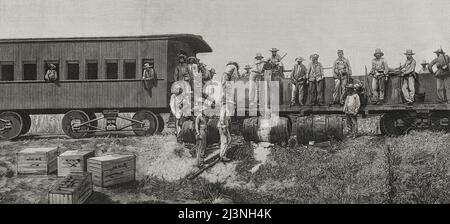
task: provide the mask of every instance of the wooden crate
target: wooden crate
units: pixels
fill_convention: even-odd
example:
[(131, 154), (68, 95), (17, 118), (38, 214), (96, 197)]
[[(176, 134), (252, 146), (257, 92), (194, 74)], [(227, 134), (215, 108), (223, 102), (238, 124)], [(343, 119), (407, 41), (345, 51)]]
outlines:
[(27, 148), (17, 153), (17, 170), (18, 174), (44, 174), (44, 175), (52, 173), (57, 170), (57, 157), (59, 152), (57, 147), (51, 147), (47, 148)]
[(52, 186), (48, 194), (48, 200), (49, 204), (81, 204), (85, 202), (93, 192), (92, 177), (91, 173), (85, 173), (80, 175), (78, 174), (71, 174), (63, 179), (59, 180), (56, 184)]
[(94, 185), (102, 187), (107, 187), (135, 180), (135, 175), (136, 165), (135, 156), (130, 154), (111, 154), (98, 157), (89, 158), (87, 164), (87, 171), (92, 173), (93, 183)]
[(95, 156), (95, 152), (93, 151), (86, 151), (70, 150), (63, 153), (58, 156), (58, 176), (66, 176), (70, 174), (82, 174), (86, 172), (87, 170), (87, 159)]

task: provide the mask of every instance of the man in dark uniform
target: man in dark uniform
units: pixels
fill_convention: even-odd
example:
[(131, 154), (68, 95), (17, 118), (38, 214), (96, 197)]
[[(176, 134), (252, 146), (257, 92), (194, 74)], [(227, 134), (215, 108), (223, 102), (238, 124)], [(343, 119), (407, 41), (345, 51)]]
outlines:
[(174, 77), (175, 81), (179, 81), (182, 80), (190, 82), (190, 77), (188, 69), (188, 66), (186, 62), (186, 56), (182, 54), (178, 55), (179, 63), (175, 68)]

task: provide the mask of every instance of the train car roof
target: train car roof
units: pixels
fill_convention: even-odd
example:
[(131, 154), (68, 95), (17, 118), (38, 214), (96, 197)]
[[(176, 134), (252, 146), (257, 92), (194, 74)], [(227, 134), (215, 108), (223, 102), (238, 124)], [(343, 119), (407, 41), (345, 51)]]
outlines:
[(192, 46), (196, 49), (198, 53), (203, 53), (212, 52), (212, 48), (203, 40), (202, 36), (198, 35), (188, 34), (164, 34), (160, 35), (152, 35), (130, 36), (121, 36), (99, 37), (70, 37), (48, 38), (33, 38), (11, 39), (0, 39), (0, 44), (7, 43), (25, 43), (60, 42), (94, 42), (113, 41), (152, 40), (172, 40), (181, 41), (186, 43)]

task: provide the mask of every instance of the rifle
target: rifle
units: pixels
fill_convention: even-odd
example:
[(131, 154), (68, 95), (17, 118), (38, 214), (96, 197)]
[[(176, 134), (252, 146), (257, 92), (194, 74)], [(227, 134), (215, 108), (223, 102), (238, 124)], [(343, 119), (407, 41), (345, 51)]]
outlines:
[(369, 100), (371, 100), (373, 96), (372, 94), (372, 90), (371, 86), (369, 82), (368, 75), (369, 75), (367, 71), (367, 67), (365, 65), (365, 79), (367, 87), (368, 92)]

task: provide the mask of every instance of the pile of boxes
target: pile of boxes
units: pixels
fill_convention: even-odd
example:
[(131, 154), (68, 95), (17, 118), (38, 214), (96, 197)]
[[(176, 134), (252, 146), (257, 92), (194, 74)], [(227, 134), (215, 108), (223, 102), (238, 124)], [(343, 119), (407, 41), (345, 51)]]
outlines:
[(74, 150), (66, 151), (58, 156), (59, 152), (58, 147), (49, 147), (47, 148), (27, 148), (17, 153), (17, 166), (18, 174), (36, 174), (47, 175), (57, 171), (57, 176), (62, 178), (56, 184), (52, 186), (49, 192), (48, 197), (50, 204), (72, 204), (85, 202), (93, 192), (93, 185), (101, 187), (108, 187), (135, 180), (136, 162), (135, 154), (109, 154), (95, 157), (95, 151), (86, 151)]

